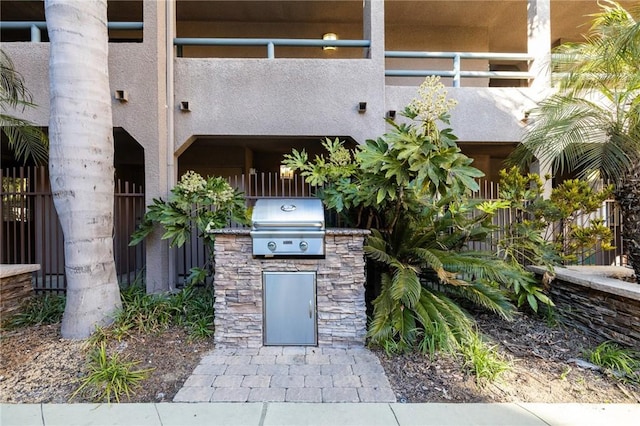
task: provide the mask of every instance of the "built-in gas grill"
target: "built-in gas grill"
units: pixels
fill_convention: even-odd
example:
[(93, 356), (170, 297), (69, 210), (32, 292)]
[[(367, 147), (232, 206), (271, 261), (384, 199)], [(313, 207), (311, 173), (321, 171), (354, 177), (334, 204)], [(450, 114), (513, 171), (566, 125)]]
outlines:
[(266, 257), (283, 256), (313, 256), (320, 257), (325, 255), (325, 228), (324, 209), (320, 199), (292, 198), (267, 198), (257, 200), (253, 209), (251, 234), (253, 245), (253, 255)]

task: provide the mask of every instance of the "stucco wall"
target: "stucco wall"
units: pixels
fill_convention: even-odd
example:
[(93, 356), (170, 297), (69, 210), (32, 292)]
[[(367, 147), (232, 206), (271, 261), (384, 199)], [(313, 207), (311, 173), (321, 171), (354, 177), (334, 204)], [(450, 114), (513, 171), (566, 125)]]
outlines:
[[(230, 59), (202, 59), (180, 58), (175, 60), (175, 102), (188, 101), (192, 112), (177, 114), (175, 121), (176, 144), (178, 151), (182, 149), (180, 145), (194, 135), (337, 135), (351, 136), (362, 143), (367, 138), (377, 136), (384, 128), (384, 84), (381, 66), (370, 59), (320, 61), (312, 59), (250, 59), (246, 60)], [(366, 113), (358, 113), (357, 108), (359, 102), (367, 102)]]
[[(532, 89), (524, 88), (447, 88), (449, 98), (457, 99), (458, 103), (451, 113), (451, 126), (461, 142), (516, 142), (520, 140), (524, 125), (522, 120), (526, 111), (530, 110), (535, 105), (534, 100), (541, 95)], [(385, 90), (385, 108), (391, 110), (402, 111), (417, 94), (416, 87), (387, 86)]]

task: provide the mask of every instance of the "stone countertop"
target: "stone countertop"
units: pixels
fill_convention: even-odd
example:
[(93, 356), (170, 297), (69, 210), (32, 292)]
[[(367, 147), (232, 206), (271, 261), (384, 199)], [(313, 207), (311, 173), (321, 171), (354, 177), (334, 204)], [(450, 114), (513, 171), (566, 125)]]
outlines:
[(41, 269), (39, 264), (2, 264), (0, 267), (0, 278), (6, 278), (21, 274), (34, 272)]
[[(368, 236), (371, 232), (368, 230), (352, 228), (327, 228), (326, 231), (326, 235), (357, 235)], [(216, 235), (250, 235), (251, 229), (249, 228), (226, 228), (213, 230), (209, 233)]]

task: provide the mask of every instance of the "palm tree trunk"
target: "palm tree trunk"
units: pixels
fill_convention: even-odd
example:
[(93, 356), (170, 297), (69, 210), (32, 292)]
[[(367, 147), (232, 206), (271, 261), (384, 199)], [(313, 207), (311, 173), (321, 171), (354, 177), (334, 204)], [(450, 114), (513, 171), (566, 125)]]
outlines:
[(107, 0), (45, 0), (45, 12), (50, 42), (50, 155), (49, 168), (54, 202), (61, 224), (64, 236), (65, 269), (67, 288), (67, 301), (62, 323), (62, 337), (67, 338), (87, 338), (95, 329), (96, 325), (105, 325), (112, 321), (114, 311), (121, 306), (113, 252), (113, 221), (114, 181), (112, 120), (108, 73)]
[(634, 270), (637, 282), (640, 284), (640, 171), (639, 173), (640, 164), (636, 164), (632, 171), (617, 187), (615, 196), (620, 206), (622, 215), (622, 229), (623, 251), (627, 256), (628, 263)]

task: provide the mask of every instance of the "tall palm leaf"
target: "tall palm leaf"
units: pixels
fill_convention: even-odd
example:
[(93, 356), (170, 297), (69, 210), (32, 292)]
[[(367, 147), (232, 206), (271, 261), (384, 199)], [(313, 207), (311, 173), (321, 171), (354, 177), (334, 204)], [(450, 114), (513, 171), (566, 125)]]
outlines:
[(7, 138), (9, 148), (13, 151), (16, 158), (21, 159), (25, 162), (31, 157), (37, 165), (46, 163), (48, 156), (48, 141), (45, 133), (29, 121), (16, 117), (5, 112), (10, 109), (15, 109), (19, 112), (28, 107), (34, 107), (31, 94), (25, 85), (23, 77), (15, 68), (14, 64), (6, 53), (0, 49), (0, 105), (2, 112), (0, 112), (0, 125)]
[(615, 195), (623, 214), (623, 248), (640, 284), (640, 50), (640, 25), (637, 18), (639, 11), (629, 12), (614, 2), (606, 1), (601, 4), (602, 11), (594, 16), (591, 29), (583, 43), (561, 45), (554, 57), (554, 70), (559, 78), (558, 92), (540, 103), (530, 116), (531, 122), (520, 145), (510, 159), (512, 163), (524, 166), (536, 158), (554, 172), (576, 172), (581, 178), (609, 180), (616, 185)]

